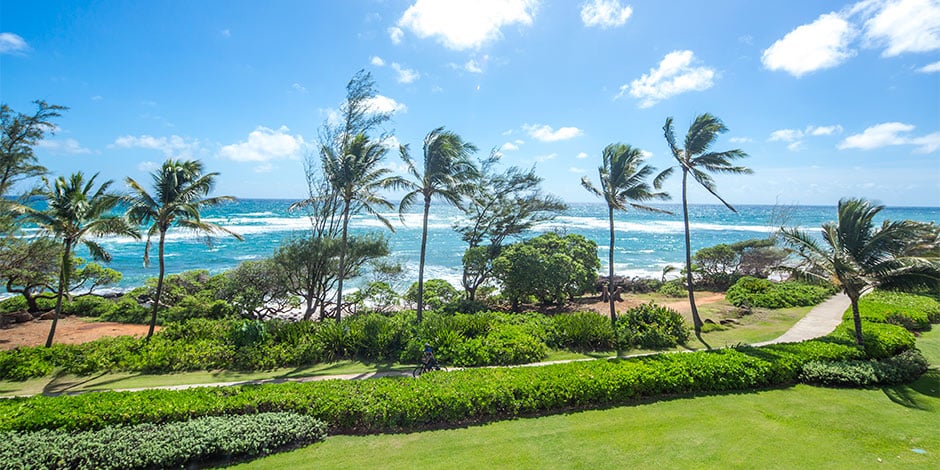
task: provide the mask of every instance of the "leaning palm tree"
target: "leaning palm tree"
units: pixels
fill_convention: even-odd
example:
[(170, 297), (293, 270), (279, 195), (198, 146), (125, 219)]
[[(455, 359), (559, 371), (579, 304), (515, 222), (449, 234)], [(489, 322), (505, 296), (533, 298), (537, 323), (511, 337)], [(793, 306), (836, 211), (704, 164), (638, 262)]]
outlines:
[(400, 147), (401, 157), (404, 161), (413, 180), (405, 182), (405, 187), (410, 191), (402, 198), (399, 208), (400, 217), (404, 219), (404, 211), (411, 207), (420, 195), (423, 199), (422, 234), (419, 259), (417, 321), (421, 323), (424, 303), (423, 286), (428, 222), (430, 203), (435, 196), (453, 205), (458, 205), (468, 186), (479, 172), (471, 157), (476, 148), (473, 144), (466, 142), (457, 134), (440, 127), (433, 130), (425, 137), (423, 146), (424, 160), (423, 171), (419, 171), (409, 154), (407, 144)]
[(611, 144), (604, 148), (602, 165), (598, 169), (600, 188), (596, 188), (587, 177), (582, 177), (582, 186), (596, 196), (604, 199), (608, 206), (610, 236), (609, 240), (608, 278), (607, 287), (609, 296), (611, 324), (615, 326), (616, 322), (615, 302), (612, 288), (614, 276), (614, 247), (615, 243), (614, 210), (626, 211), (630, 208), (652, 212), (668, 213), (669, 212), (639, 203), (656, 199), (663, 200), (670, 198), (667, 193), (654, 191), (647, 180), (656, 169), (643, 163), (645, 158), (641, 150), (625, 144)]
[(782, 228), (781, 235), (783, 240), (802, 261), (793, 270), (798, 274), (836, 284), (850, 299), (853, 315), (855, 339), (858, 345), (863, 345), (861, 318), (859, 312), (858, 301), (865, 289), (886, 285), (894, 287), (911, 287), (921, 285), (935, 285), (940, 279), (940, 269), (935, 258), (920, 256), (919, 250), (924, 247), (922, 243), (911, 243), (933, 239), (929, 242), (936, 250), (937, 242), (936, 236), (929, 237), (931, 226), (911, 221), (884, 221), (880, 227), (875, 226), (873, 219), (885, 207), (862, 199), (841, 199), (838, 204), (838, 219), (835, 223), (829, 222), (822, 225), (822, 243), (805, 232), (796, 228)]
[(328, 146), (321, 146), (321, 157), (324, 174), (332, 190), (337, 194), (342, 210), (342, 223), (340, 255), (338, 266), (337, 298), (335, 314), (337, 323), (341, 318), (343, 283), (346, 273), (346, 256), (348, 241), (348, 228), (350, 216), (362, 210), (373, 215), (390, 230), (394, 230), (389, 221), (378, 212), (377, 208), (393, 209), (392, 203), (378, 194), (377, 190), (401, 186), (402, 182), (401, 178), (390, 176), (391, 170), (382, 166), (382, 161), (388, 149), (380, 142), (372, 142), (364, 133), (352, 137), (342, 153), (338, 154)]
[(72, 266), (72, 252), (77, 244), (82, 243), (87, 247), (93, 258), (97, 260), (110, 261), (111, 256), (102, 246), (86, 237), (108, 235), (121, 235), (140, 238), (139, 232), (125, 218), (109, 214), (120, 202), (120, 196), (108, 192), (108, 187), (113, 183), (109, 179), (94, 190), (96, 174), (86, 181), (82, 172), (73, 173), (69, 178), (59, 177), (52, 183), (45, 179), (45, 186), (37, 193), (47, 201), (47, 209), (43, 210), (27, 209), (29, 219), (61, 241), (63, 245), (62, 257), (55, 308), (51, 327), (45, 346), (50, 347), (53, 341), (58, 319), (61, 313), (63, 297), (69, 285)]
[[(673, 129), (673, 117), (668, 117), (663, 128), (665, 137), (671, 152), (682, 171), (682, 202), (684, 226), (686, 263), (685, 267), (687, 288), (693, 319), (695, 335), (707, 347), (711, 347), (702, 339), (701, 332), (703, 323), (698, 313), (694, 297), (694, 289), (692, 276), (690, 232), (688, 210), (687, 187), (689, 175), (733, 212), (737, 212), (731, 205), (717, 194), (714, 181), (708, 172), (738, 174), (749, 174), (753, 171), (746, 167), (733, 165), (731, 161), (748, 156), (745, 152), (739, 149), (716, 152), (709, 149), (720, 134), (726, 132), (727, 128), (719, 118), (706, 113), (696, 117), (685, 137), (684, 148), (678, 148)], [(655, 182), (659, 186), (665, 177), (669, 175), (675, 167), (671, 167), (662, 173)]]
[(156, 292), (153, 301), (151, 317), (147, 338), (153, 336), (161, 298), (165, 273), (165, 236), (171, 225), (207, 234), (222, 233), (231, 235), (240, 240), (241, 236), (219, 225), (201, 220), (200, 212), (202, 208), (214, 206), (235, 199), (229, 196), (206, 197), (212, 190), (217, 173), (203, 174), (203, 166), (200, 161), (167, 159), (159, 169), (151, 173), (154, 193), (150, 193), (133, 178), (126, 178), (126, 182), (132, 193), (124, 198), (128, 205), (127, 216), (134, 224), (151, 224), (147, 234), (144, 256), (144, 264), (149, 265), (149, 253), (152, 237), (156, 235), (158, 239), (158, 255), (159, 271)]

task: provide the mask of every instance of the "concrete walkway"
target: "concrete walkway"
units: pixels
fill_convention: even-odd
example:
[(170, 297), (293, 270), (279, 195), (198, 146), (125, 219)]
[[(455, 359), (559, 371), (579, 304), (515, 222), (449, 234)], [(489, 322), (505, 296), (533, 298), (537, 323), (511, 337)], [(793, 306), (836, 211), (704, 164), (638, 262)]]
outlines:
[(812, 309), (807, 314), (784, 334), (773, 340), (754, 344), (754, 346), (761, 346), (778, 343), (798, 342), (816, 338), (830, 334), (841, 323), (844, 312), (851, 304), (850, 300), (845, 294), (840, 292)]
[[(806, 315), (785, 333), (776, 339), (754, 344), (754, 346), (763, 346), (777, 343), (798, 342), (824, 336), (832, 332), (842, 321), (842, 315), (850, 305), (850, 301), (846, 295), (839, 293), (810, 310)], [(118, 389), (113, 391), (138, 391), (150, 389), (180, 390), (201, 387), (213, 387), (294, 382), (307, 382), (336, 379), (347, 380), (356, 380), (392, 376), (411, 376), (411, 370), (402, 372), (392, 371), (336, 375), (327, 375), (291, 378), (281, 378), (227, 382), (148, 387), (142, 388)], [(594, 359), (573, 359), (527, 364), (521, 365), (528, 367), (540, 366), (561, 363), (596, 360)], [(66, 392), (62, 394), (73, 395), (87, 392)], [(658, 353), (646, 353), (645, 355)]]

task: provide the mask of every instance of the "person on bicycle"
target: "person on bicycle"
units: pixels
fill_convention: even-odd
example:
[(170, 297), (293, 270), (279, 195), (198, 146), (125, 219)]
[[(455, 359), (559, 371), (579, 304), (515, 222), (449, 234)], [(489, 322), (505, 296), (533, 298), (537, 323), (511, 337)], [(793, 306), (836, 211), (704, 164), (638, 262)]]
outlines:
[(422, 362), (427, 370), (440, 370), (435, 357), (434, 358), (433, 350), (429, 344), (425, 342), (424, 347), (424, 354)]

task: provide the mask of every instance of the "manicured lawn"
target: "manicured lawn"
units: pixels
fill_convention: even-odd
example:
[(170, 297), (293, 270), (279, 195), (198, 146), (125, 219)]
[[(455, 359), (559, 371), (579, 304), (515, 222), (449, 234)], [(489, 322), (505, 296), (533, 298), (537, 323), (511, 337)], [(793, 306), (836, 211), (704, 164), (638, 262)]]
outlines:
[[(571, 468), (865, 468), (883, 465), (928, 468), (940, 467), (940, 370), (935, 367), (912, 385), (877, 389), (832, 389), (800, 385), (784, 389), (695, 397), (684, 397), (631, 406), (493, 423), (481, 426), (396, 435), (329, 437), (326, 442), (244, 464), (244, 468)], [(917, 342), (932, 364), (940, 364), (940, 327), (923, 335)]]

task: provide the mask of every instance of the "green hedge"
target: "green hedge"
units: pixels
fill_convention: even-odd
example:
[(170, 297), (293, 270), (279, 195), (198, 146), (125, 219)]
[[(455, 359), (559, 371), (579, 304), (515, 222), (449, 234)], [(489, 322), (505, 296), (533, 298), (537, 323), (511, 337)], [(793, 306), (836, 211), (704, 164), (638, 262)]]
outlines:
[[(882, 359), (894, 356), (904, 351), (915, 348), (916, 339), (914, 335), (903, 327), (891, 324), (862, 321), (862, 333), (865, 352), (868, 357), (874, 359)], [(850, 320), (841, 323), (830, 336), (843, 341), (855, 341), (854, 322)]]
[(927, 360), (918, 349), (910, 349), (887, 359), (835, 361), (814, 361), (804, 365), (800, 378), (803, 382), (820, 385), (854, 387), (880, 385), (892, 385), (911, 382), (928, 370)]
[(267, 454), (282, 449), (324, 440), (326, 427), (323, 422), (311, 417), (293, 413), (261, 413), (253, 415), (208, 417), (164, 424), (141, 424), (129, 426), (116, 425), (97, 430), (82, 431), (74, 433), (60, 430), (46, 430), (31, 432), (0, 432), (0, 469), (46, 468), (51, 469), (124, 469), (167, 468), (204, 463), (219, 463)]
[[(890, 323), (902, 326), (911, 331), (925, 331), (931, 329), (931, 323), (940, 323), (940, 303), (936, 298), (924, 295), (890, 291), (876, 291), (862, 297), (859, 301), (859, 309), (860, 317), (866, 321), (878, 323)], [(848, 308), (842, 318), (846, 319), (852, 319), (852, 309)]]
[(773, 309), (816, 305), (823, 301), (834, 293), (835, 289), (831, 286), (810, 285), (794, 282), (775, 283), (767, 280), (751, 277), (742, 277), (726, 291), (726, 299), (735, 306), (742, 307), (756, 307)]
[(629, 309), (617, 319), (617, 327), (618, 341), (623, 349), (637, 348), (646, 349), (665, 349), (672, 348), (687, 341), (689, 337), (689, 331), (681, 315), (673, 309), (650, 302)]
[(0, 430), (33, 431), (52, 429), (71, 431), (98, 429), (118, 424), (166, 423), (206, 416), (281, 411), (301, 413), (328, 422), (333, 433), (366, 433), (407, 430), (428, 426), (451, 425), (546, 412), (626, 403), (637, 399), (667, 395), (744, 390), (795, 382), (807, 361), (864, 359), (863, 353), (850, 344), (829, 339), (794, 344), (784, 344), (758, 348), (747, 347), (706, 352), (665, 354), (632, 359), (578, 362), (536, 367), (473, 369), (423, 375), (419, 378), (387, 378), (359, 381), (332, 380), (317, 382), (192, 389), (179, 391), (159, 390), (90, 393), (76, 396), (36, 397), (0, 400)]

